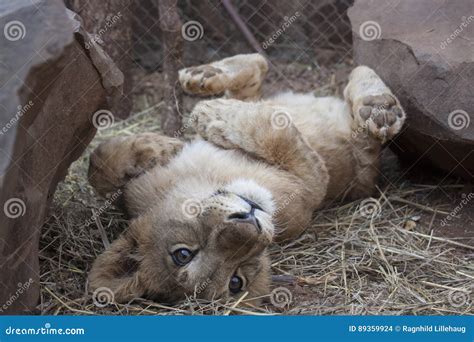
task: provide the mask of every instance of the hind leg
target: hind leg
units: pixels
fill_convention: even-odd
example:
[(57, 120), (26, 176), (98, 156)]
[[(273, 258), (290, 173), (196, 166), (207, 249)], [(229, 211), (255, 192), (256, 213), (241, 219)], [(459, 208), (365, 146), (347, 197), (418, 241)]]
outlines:
[(355, 175), (349, 194), (350, 198), (357, 198), (369, 196), (374, 190), (379, 172), (380, 154), (383, 144), (394, 137), (401, 129), (406, 117), (405, 113), (396, 97), (373, 70), (365, 66), (359, 66), (353, 70), (349, 78), (349, 82), (344, 91), (344, 96), (349, 105), (353, 119), (351, 141)]
[(139, 176), (157, 165), (163, 166), (182, 149), (184, 143), (177, 139), (168, 137), (153, 133), (143, 133), (130, 136), (113, 138), (99, 145), (90, 156), (90, 162), (88, 174), (89, 182), (101, 196), (105, 197), (122, 189), (131, 180)]
[(228, 98), (233, 98), (243, 100), (255, 100), (260, 98), (261, 94), (261, 85), (268, 69), (267, 62), (264, 57), (258, 54), (249, 54), (245, 55), (238, 55), (211, 63), (194, 67), (186, 68), (179, 71), (179, 80), (183, 88), (187, 93), (206, 96), (224, 94)]

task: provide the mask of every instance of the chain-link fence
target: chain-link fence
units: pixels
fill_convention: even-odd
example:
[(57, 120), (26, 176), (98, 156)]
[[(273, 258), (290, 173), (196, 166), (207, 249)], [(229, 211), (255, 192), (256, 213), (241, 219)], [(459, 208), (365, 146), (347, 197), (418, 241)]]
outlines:
[[(178, 0), (175, 8), (173, 1), (159, 0), (111, 0), (99, 2), (95, 0), (64, 0), (69, 7), (81, 16), (86, 30), (91, 34), (91, 40), (85, 44), (100, 44), (125, 75), (124, 94), (121, 99), (113, 101), (111, 109), (118, 118), (125, 118), (131, 113), (135, 113), (154, 106), (163, 101), (177, 103), (186, 111), (186, 101), (174, 100), (175, 92), (168, 89), (176, 83), (174, 79), (180, 68), (206, 63), (237, 54), (259, 52), (268, 56), (271, 66), (265, 82), (264, 94), (268, 95), (281, 90), (314, 91), (319, 95), (338, 94), (346, 76), (352, 53), (351, 46), (351, 26), (346, 12), (354, 0), (297, 0), (293, 1), (279, 0), (206, 0), (200, 1)], [(169, 18), (177, 19), (170, 13), (178, 11), (177, 24), (169, 31), (183, 44), (175, 51), (165, 44), (171, 35), (160, 30)], [(163, 64), (171, 54), (176, 62), (172, 68)], [(169, 110), (169, 106), (164, 106), (161, 115)], [(162, 14), (159, 9), (165, 7)]]
[[(184, 47), (184, 60), (189, 64), (201, 63), (239, 53), (262, 51), (271, 58), (308, 63), (315, 61), (320, 64), (334, 63), (351, 55), (351, 33), (350, 24), (346, 13), (353, 0), (325, 0), (315, 1), (301, 0), (295, 1), (273, 0), (243, 0), (234, 2), (214, 0), (201, 1), (179, 0), (178, 4), (183, 26), (183, 34), (186, 41)], [(134, 4), (133, 32), (134, 38), (134, 58), (139, 65), (148, 69), (157, 69), (162, 59), (162, 47), (160, 43), (159, 11), (156, 0), (142, 0)]]

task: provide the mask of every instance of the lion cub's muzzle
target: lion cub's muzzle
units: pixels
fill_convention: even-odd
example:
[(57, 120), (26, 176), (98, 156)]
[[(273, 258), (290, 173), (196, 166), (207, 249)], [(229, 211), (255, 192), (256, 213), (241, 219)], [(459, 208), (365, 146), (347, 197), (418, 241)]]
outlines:
[(211, 197), (206, 204), (206, 209), (204, 213), (205, 218), (208, 223), (216, 228), (216, 237), (217, 241), (220, 245), (237, 246), (244, 246), (259, 245), (263, 248), (270, 244), (273, 238), (274, 232), (273, 224), (271, 220), (271, 216), (263, 211), (259, 204), (241, 196), (231, 193), (224, 193)]

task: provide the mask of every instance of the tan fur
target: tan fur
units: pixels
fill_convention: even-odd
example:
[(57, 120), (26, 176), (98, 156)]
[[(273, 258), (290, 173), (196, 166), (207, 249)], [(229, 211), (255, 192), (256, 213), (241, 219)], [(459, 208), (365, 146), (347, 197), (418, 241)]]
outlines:
[[(259, 100), (262, 81), (268, 68), (264, 58), (256, 54), (236, 56), (206, 65), (180, 70), (180, 81), (186, 92), (203, 95), (226, 93), (226, 98), (199, 102), (191, 114), (197, 133), (203, 138), (183, 145), (179, 140), (149, 133), (111, 140), (101, 145), (92, 155), (89, 175), (91, 182), (101, 195), (123, 188), (125, 209), (134, 217), (128, 230), (95, 262), (90, 275), (91, 288), (106, 286), (113, 290), (118, 301), (125, 301), (135, 297), (147, 296), (163, 301), (173, 301), (196, 295), (205, 299), (231, 296), (227, 284), (234, 273), (245, 279), (244, 291), (249, 291), (251, 299), (268, 294), (269, 264), (266, 249), (271, 242), (295, 238), (310, 224), (313, 212), (323, 204), (336, 199), (365, 197), (375, 188), (381, 145), (399, 131), (406, 117), (397, 99), (372, 70), (366, 67), (357, 67), (352, 73), (342, 99), (331, 97), (317, 98), (310, 94), (283, 93), (269, 99)], [(179, 267), (172, 263), (170, 254), (177, 245), (199, 251), (189, 264)], [(253, 211), (258, 224), (233, 218), (235, 213), (247, 213), (252, 208), (251, 201), (261, 208)]]

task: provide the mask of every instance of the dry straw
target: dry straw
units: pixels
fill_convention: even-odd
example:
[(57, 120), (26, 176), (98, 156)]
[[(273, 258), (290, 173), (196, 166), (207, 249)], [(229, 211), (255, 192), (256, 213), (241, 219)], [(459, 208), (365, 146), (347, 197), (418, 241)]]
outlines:
[[(61, 183), (55, 196), (52, 215), (42, 230), (41, 243), (41, 302), (38, 308), (43, 314), (89, 314), (138, 315), (171, 314), (175, 315), (196, 314), (321, 314), (325, 315), (356, 314), (417, 314), (473, 314), (472, 295), (474, 280), (474, 247), (464, 240), (444, 237), (432, 230), (452, 207), (449, 201), (429, 203), (429, 194), (438, 191), (456, 196), (462, 185), (454, 184), (437, 187), (435, 180), (432, 185), (418, 185), (399, 180), (393, 184), (385, 177), (375, 198), (381, 204), (381, 213), (372, 217), (364, 217), (360, 211), (360, 201), (348, 203), (336, 203), (318, 212), (311, 227), (298, 240), (282, 245), (275, 245), (270, 250), (275, 287), (283, 286), (291, 290), (293, 301), (281, 309), (272, 306), (270, 300), (260, 307), (250, 306), (246, 295), (229, 302), (217, 301), (210, 302), (190, 298), (175, 306), (138, 299), (126, 304), (112, 303), (103, 308), (95, 306), (87, 289), (87, 275), (92, 263), (109, 242), (113, 241), (128, 224), (119, 211), (111, 207), (87, 227), (85, 222), (99, 212), (104, 202), (94, 195), (86, 179), (89, 152), (107, 137), (147, 131), (159, 131), (157, 116), (162, 104), (158, 103), (122, 122), (115, 123), (111, 128), (100, 131), (82, 158), (73, 164), (65, 181)], [(467, 301), (459, 303), (459, 297)]]

